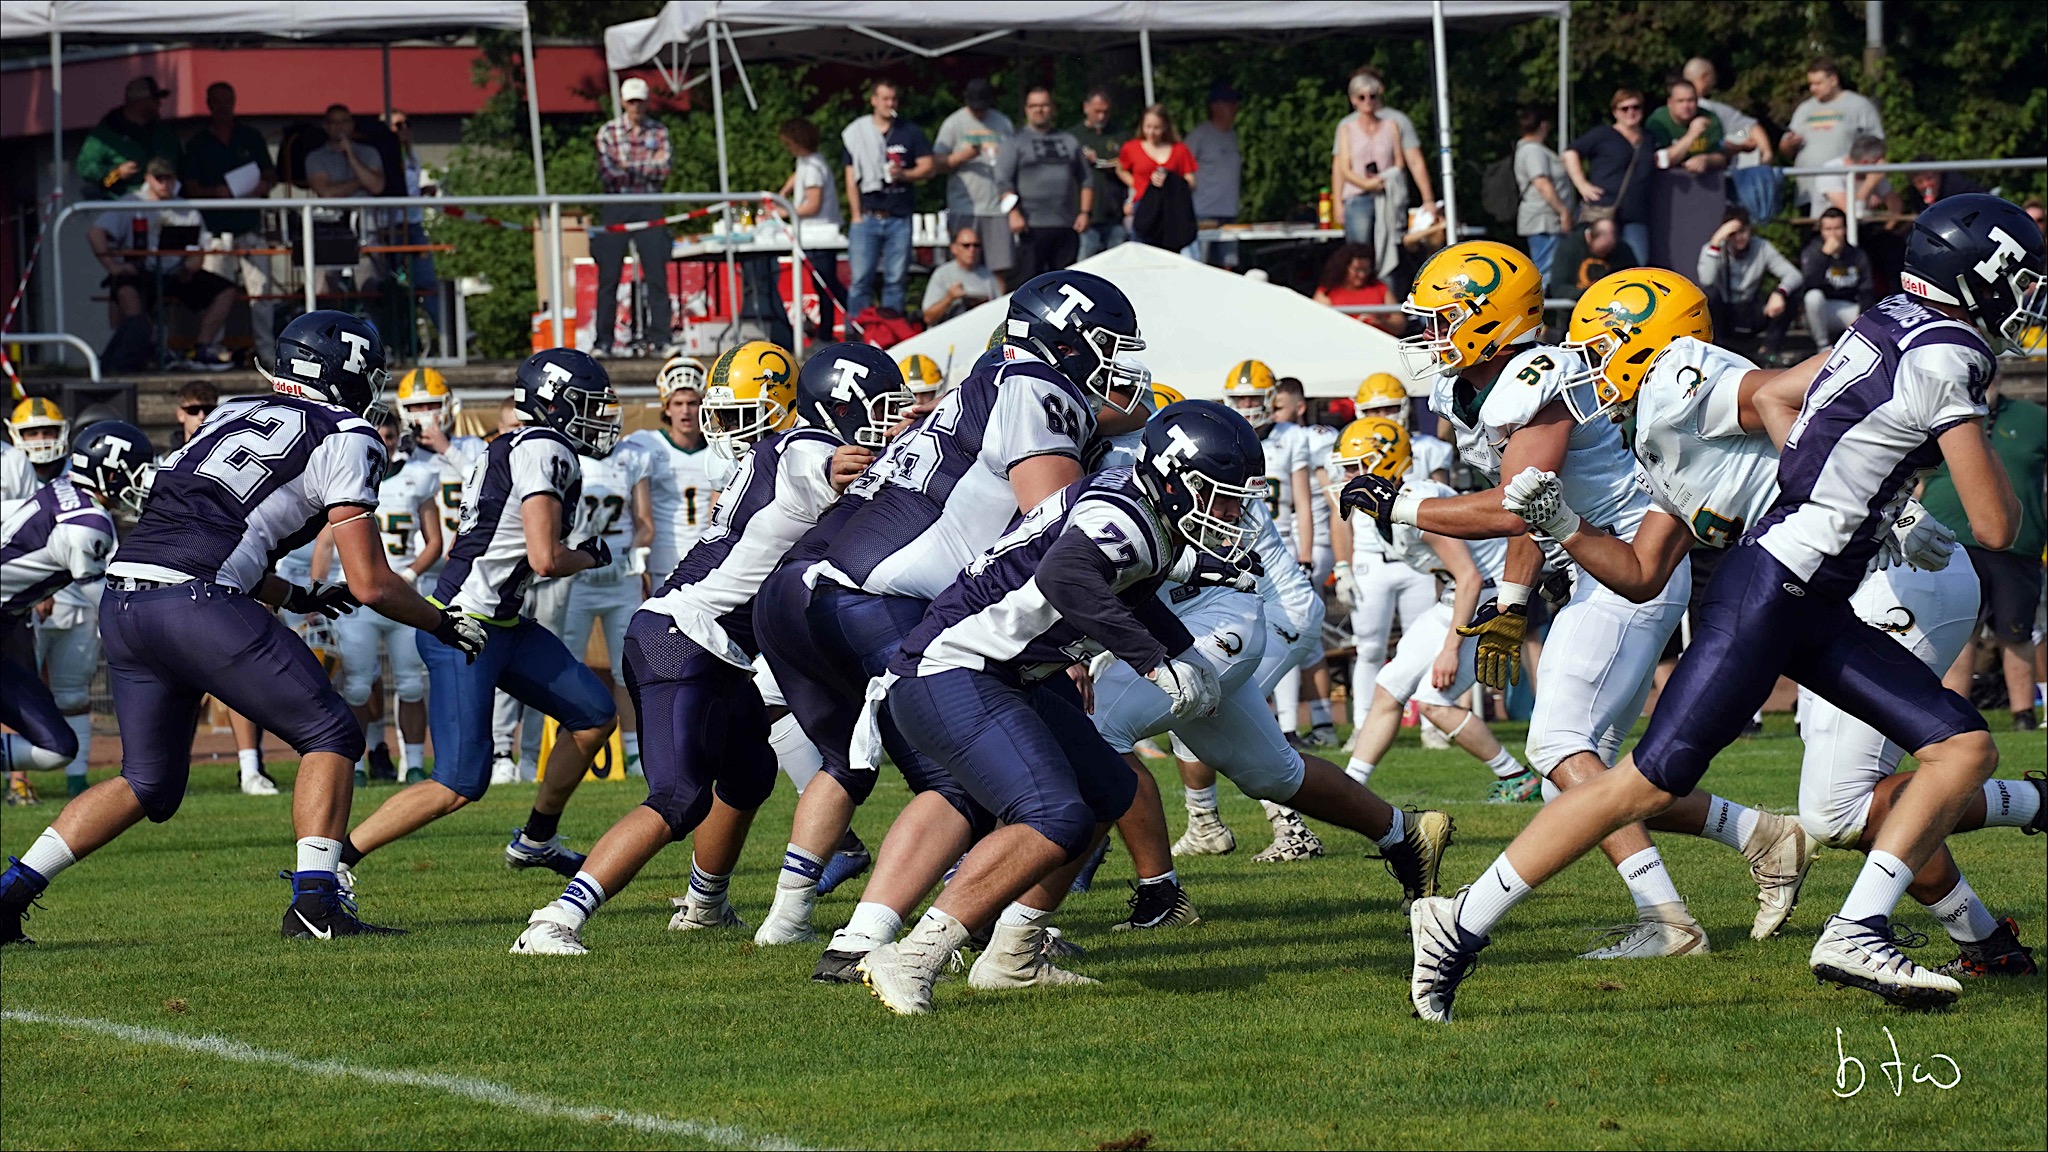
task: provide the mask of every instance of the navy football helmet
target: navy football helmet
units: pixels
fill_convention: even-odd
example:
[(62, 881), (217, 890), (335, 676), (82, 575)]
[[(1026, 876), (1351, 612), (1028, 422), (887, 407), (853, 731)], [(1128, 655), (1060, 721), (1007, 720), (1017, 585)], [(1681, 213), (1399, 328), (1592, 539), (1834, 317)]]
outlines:
[(266, 374), (276, 392), (336, 405), (360, 415), (378, 403), (388, 380), (385, 347), (375, 327), (369, 321), (348, 313), (324, 309), (305, 313), (287, 324), (276, 340), (276, 372)]
[(2044, 326), (2048, 326), (2048, 288), (2044, 288), (2044, 246), (2041, 231), (2020, 207), (1989, 194), (1964, 194), (1941, 200), (1921, 211), (1909, 240), (1900, 284), (1910, 295), (1966, 309), (1979, 328), (2002, 343), (2003, 350), (2026, 355), (2044, 350)]
[(567, 438), (580, 454), (600, 459), (608, 456), (618, 442), (621, 429), (620, 405), (604, 367), (588, 354), (574, 349), (554, 348), (535, 353), (517, 369), (513, 398), (515, 410), (527, 424), (553, 428)]
[[(1072, 269), (1042, 273), (1023, 284), (1011, 297), (1006, 325), (1006, 344), (1026, 349), (1056, 368), (1097, 404), (1111, 403), (1111, 391), (1121, 383), (1114, 378), (1112, 364), (1119, 355), (1144, 350), (1133, 306), (1123, 292), (1104, 278)], [(1127, 413), (1136, 409), (1134, 396), (1129, 402), (1114, 402), (1116, 408)]]
[(154, 473), (154, 449), (146, 434), (134, 425), (117, 419), (94, 422), (72, 441), (69, 476), (77, 487), (94, 492), (108, 509), (125, 513), (130, 517), (139, 517)]
[(1211, 557), (1235, 566), (1249, 553), (1256, 534), (1255, 522), (1247, 513), (1246, 504), (1265, 499), (1264, 450), (1251, 424), (1223, 404), (1205, 400), (1183, 400), (1165, 407), (1147, 422), (1137, 447), (1137, 480), (1180, 541)]
[(877, 450), (887, 443), (888, 433), (917, 403), (898, 367), (883, 350), (863, 343), (837, 343), (818, 348), (806, 361), (798, 378), (797, 412), (808, 425), (833, 433), (844, 443)]

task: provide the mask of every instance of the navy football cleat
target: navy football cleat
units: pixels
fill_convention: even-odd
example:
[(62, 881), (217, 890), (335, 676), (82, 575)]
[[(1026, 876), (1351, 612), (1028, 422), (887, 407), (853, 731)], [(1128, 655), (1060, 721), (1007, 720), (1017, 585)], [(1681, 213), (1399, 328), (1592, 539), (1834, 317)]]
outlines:
[(842, 846), (826, 861), (815, 892), (820, 897), (827, 895), (839, 886), (865, 873), (872, 866), (872, 856), (866, 845), (850, 833), (847, 838), (854, 846), (850, 849), (844, 847), (846, 841), (842, 841)]
[(1070, 885), (1070, 892), (1077, 894), (1089, 892), (1094, 878), (1110, 850), (1109, 840), (1105, 838), (1095, 849)]
[(504, 852), (507, 867), (514, 870), (546, 868), (565, 878), (573, 879), (584, 864), (586, 856), (567, 849), (558, 834), (542, 844), (535, 844), (523, 837), (523, 829), (516, 829)]
[(48, 881), (15, 858), (9, 857), (10, 866), (0, 877), (0, 946), (12, 944), (30, 944), (35, 942), (25, 934), (22, 925), (33, 907), (42, 907), (36, 900), (47, 887)]

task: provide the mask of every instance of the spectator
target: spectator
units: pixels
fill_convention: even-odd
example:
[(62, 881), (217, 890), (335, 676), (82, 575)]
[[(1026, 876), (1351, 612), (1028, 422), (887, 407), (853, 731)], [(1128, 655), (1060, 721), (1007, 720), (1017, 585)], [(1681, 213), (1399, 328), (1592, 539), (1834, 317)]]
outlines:
[[(267, 198), (277, 181), (277, 172), (265, 140), (256, 129), (236, 119), (236, 92), (230, 84), (218, 81), (205, 90), (210, 119), (185, 145), (178, 168), (184, 196), (191, 198), (235, 198), (228, 174), (254, 167), (257, 179), (241, 198)], [(205, 270), (240, 285), (249, 302), (253, 340), (259, 363), (274, 367), (276, 326), (272, 262), (268, 256), (234, 255), (233, 250), (250, 250), (268, 247), (259, 210), (225, 209), (201, 213), (211, 247), (222, 252), (207, 259)]]
[(1080, 142), (1070, 133), (1053, 129), (1055, 106), (1050, 89), (1038, 85), (1025, 94), (1026, 126), (1015, 135), (999, 159), (998, 174), (1000, 192), (1017, 195), (1017, 204), (1009, 213), (1008, 223), (1018, 245), (1014, 282), (1020, 284), (1040, 273), (1069, 267), (1077, 258), (1081, 240), (1089, 228), (1095, 199), (1094, 178)]
[(1831, 207), (1821, 214), (1817, 236), (1807, 244), (1801, 255), (1801, 276), (1805, 285), (1804, 312), (1810, 332), (1818, 348), (1826, 348), (1876, 301), (1870, 261), (1864, 252), (1848, 243), (1846, 215), (1839, 209)]
[(996, 166), (1015, 132), (1011, 120), (993, 109), (994, 91), (988, 79), (978, 77), (966, 83), (963, 106), (943, 120), (933, 145), (935, 152), (943, 156), (947, 173), (947, 224), (949, 236), (962, 227), (973, 227), (982, 237), (983, 265), (1000, 278), (1014, 266), (1012, 236), (1007, 215), (1002, 209)]
[[(1910, 183), (1918, 198), (1918, 207), (1923, 207), (1956, 195), (1986, 193), (1987, 189), (1967, 173), (1952, 171), (1920, 171), (1910, 174)], [(1914, 157), (1914, 163), (1927, 163), (1935, 160), (1931, 154), (1921, 153)]]
[[(612, 355), (617, 323), (617, 290), (629, 249), (638, 257), (640, 278), (648, 310), (648, 327), (638, 342), (653, 355), (666, 356), (674, 353), (667, 269), (673, 239), (667, 226), (656, 226), (630, 232), (590, 231), (589, 248), (598, 272), (592, 355), (601, 358)], [(672, 144), (665, 126), (648, 113), (649, 87), (644, 78), (630, 77), (620, 87), (621, 115), (599, 126), (595, 138), (599, 178), (604, 192), (613, 194), (646, 194), (662, 192), (672, 167)], [(662, 204), (606, 204), (600, 210), (600, 223), (607, 226), (657, 220), (664, 215)]]
[(1577, 300), (1592, 285), (1613, 272), (1642, 265), (1638, 255), (1623, 238), (1620, 226), (1611, 217), (1584, 222), (1581, 228), (1566, 235), (1558, 245), (1548, 270), (1546, 289), (1548, 296)]
[[(107, 273), (111, 302), (122, 323), (154, 316), (160, 289), (198, 315), (198, 345), (188, 360), (168, 366), (220, 372), (233, 366), (233, 357), (218, 343), (237, 294), (233, 283), (203, 269), (206, 234), (202, 217), (195, 211), (126, 212), (117, 207), (96, 217), (88, 233), (89, 245)], [(158, 155), (147, 162), (142, 186), (124, 199), (130, 201), (164, 201), (178, 198), (175, 161)], [(137, 220), (143, 221), (144, 249), (160, 250), (165, 227), (196, 230), (196, 245), (188, 251), (144, 256), (120, 256), (123, 246), (135, 243)]]
[(1582, 217), (1589, 220), (1612, 217), (1620, 225), (1622, 238), (1634, 256), (1643, 257), (1649, 252), (1650, 184), (1655, 161), (1653, 143), (1644, 129), (1644, 96), (1634, 89), (1621, 88), (1609, 100), (1613, 123), (1594, 127), (1572, 142), (1562, 156), (1567, 172), (1583, 201)]
[[(1980, 583), (1980, 626), (1988, 624), (1998, 645), (2014, 730), (2034, 730), (2035, 654), (2034, 620), (2043, 593), (2044, 482), (2048, 482), (2048, 411), (2037, 403), (2001, 396), (1997, 373), (1985, 391), (1988, 408), (1987, 430), (1991, 446), (2005, 470), (2021, 510), (2018, 532), (2007, 550), (1993, 551), (1977, 546), (1946, 464), (1928, 478), (1922, 499), (1931, 514), (1954, 531), (1965, 546)], [(1951, 689), (1971, 700), (1978, 644), (1974, 635), (1944, 679)]]
[[(1861, 135), (1885, 136), (1878, 109), (1866, 97), (1843, 88), (1838, 68), (1830, 57), (1820, 57), (1809, 63), (1806, 76), (1810, 97), (1797, 106), (1779, 143), (1779, 153), (1787, 164), (1802, 167), (1817, 167), (1847, 156), (1854, 140)], [(1801, 178), (1800, 184), (1803, 198), (1812, 200), (1812, 178)]]
[(1117, 176), (1130, 191), (1125, 228), (1129, 230), (1129, 217), (1148, 190), (1165, 184), (1167, 172), (1179, 173), (1192, 190), (1196, 185), (1196, 162), (1181, 139), (1164, 105), (1154, 104), (1143, 111), (1137, 137), (1124, 143), (1118, 153)]
[(1723, 150), (1730, 156), (1730, 166), (1739, 169), (1771, 164), (1776, 154), (1761, 122), (1727, 103), (1711, 98), (1718, 87), (1718, 76), (1714, 65), (1703, 57), (1693, 57), (1683, 67), (1683, 77), (1693, 84), (1698, 95), (1700, 108), (1720, 118), (1723, 134)]
[[(1390, 301), (1389, 286), (1377, 276), (1373, 250), (1367, 245), (1346, 243), (1338, 247), (1326, 262), (1313, 299), (1318, 303), (1336, 307), (1384, 305)], [(1406, 321), (1400, 312), (1359, 314), (1357, 319), (1397, 336), (1406, 333)]]
[(1658, 149), (1657, 158), (1659, 168), (1678, 166), (1695, 175), (1726, 167), (1728, 158), (1723, 151), (1724, 129), (1718, 116), (1701, 108), (1697, 91), (1690, 81), (1679, 78), (1667, 81), (1667, 102), (1650, 115), (1645, 126)]
[(317, 197), (377, 196), (383, 194), (386, 181), (381, 159), (376, 150), (356, 139), (355, 118), (345, 104), (336, 103), (329, 106), (323, 119), (327, 138), (324, 145), (308, 153), (306, 163), (307, 184)]
[(199, 428), (220, 403), (218, 388), (206, 380), (190, 380), (183, 384), (176, 393), (176, 408), (173, 415), (180, 432), (179, 444), (187, 443), (196, 435)]
[(1378, 265), (1392, 269), (1399, 260), (1399, 244), (1406, 232), (1408, 186), (1401, 167), (1402, 139), (1398, 121), (1381, 114), (1384, 98), (1384, 83), (1376, 76), (1360, 70), (1348, 80), (1347, 92), (1355, 112), (1338, 123), (1333, 146), (1331, 181), (1346, 242), (1373, 247)]
[[(819, 150), (822, 135), (813, 122), (799, 117), (785, 120), (778, 131), (779, 140), (795, 161), (795, 168), (778, 192), (791, 201), (796, 218), (794, 225), (803, 240), (831, 237), (841, 231), (842, 221), (838, 190), (831, 176), (830, 167)], [(840, 291), (837, 252), (830, 249), (806, 250), (806, 260), (823, 282), (818, 290), (819, 326), (827, 342), (835, 341), (836, 301)]]
[[(416, 150), (408, 113), (395, 109), (388, 114), (387, 124), (398, 142), (403, 169), (404, 195), (415, 198), (422, 195), (424, 170)], [(424, 227), (423, 208), (412, 207), (393, 211), (393, 230), (399, 243), (410, 246), (423, 246), (429, 243)], [(432, 294), (438, 288), (438, 276), (432, 252), (418, 252), (407, 254), (412, 290)]]
[[(1378, 119), (1393, 121), (1399, 130), (1404, 169), (1418, 195), (1412, 197), (1412, 203), (1440, 211), (1441, 203), (1433, 196), (1433, 184), (1429, 163), (1422, 150), (1419, 135), (1411, 118), (1403, 111), (1386, 105), (1383, 99), (1378, 108)], [(1354, 77), (1363, 76), (1377, 82), (1384, 93), (1386, 79), (1379, 69), (1366, 64), (1354, 72)]]
[[(1203, 177), (1193, 196), (1193, 208), (1200, 228), (1209, 229), (1236, 222), (1240, 209), (1242, 162), (1235, 126), (1241, 96), (1226, 82), (1216, 81), (1208, 93), (1208, 119), (1188, 132), (1185, 143)], [(1234, 267), (1236, 261), (1236, 243), (1228, 242), (1225, 263)], [(1208, 243), (1186, 254), (1207, 260)]]
[(978, 229), (970, 225), (955, 230), (950, 250), (954, 259), (935, 268), (927, 283), (922, 302), (922, 312), (925, 324), (932, 325), (961, 314), (1002, 294), (1002, 288), (996, 277), (980, 261), (981, 252)]
[(1105, 90), (1098, 89), (1089, 93), (1082, 105), (1083, 122), (1068, 131), (1081, 144), (1083, 158), (1093, 171), (1093, 205), (1090, 211), (1088, 228), (1081, 235), (1078, 259), (1084, 259), (1125, 242), (1129, 237), (1123, 225), (1126, 191), (1116, 173), (1116, 161), (1121, 142), (1109, 134), (1108, 121), (1113, 103)]
[(132, 78), (125, 87), (123, 104), (109, 111), (86, 136), (75, 163), (87, 199), (115, 199), (131, 194), (143, 184), (146, 163), (157, 156), (175, 160), (181, 155), (175, 132), (160, 119), (161, 100), (170, 93), (158, 87), (152, 76)]
[[(1818, 218), (1829, 206), (1846, 212), (1850, 210), (1850, 187), (1853, 180), (1855, 207), (1859, 219), (1866, 218), (1876, 212), (1898, 215), (1903, 211), (1901, 199), (1884, 173), (1870, 173), (1854, 176), (1846, 173), (1840, 176), (1822, 176), (1813, 178), (1810, 213)], [(1855, 140), (1846, 156), (1829, 160), (1825, 166), (1845, 168), (1883, 164), (1886, 157), (1886, 144), (1882, 136), (1864, 135)]]
[(2037, 197), (2029, 197), (2022, 206), (2026, 213), (2044, 233), (2048, 233), (2048, 220), (2044, 220), (2044, 206), (2042, 200)]
[[(1775, 361), (1792, 314), (1787, 304), (1804, 286), (1801, 270), (1779, 252), (1771, 241), (1754, 236), (1747, 209), (1730, 205), (1720, 226), (1700, 252), (1696, 279), (1707, 294), (1716, 343), (1732, 350), (1737, 333), (1754, 335), (1760, 327), (1764, 332), (1759, 358), (1767, 364)], [(1766, 274), (1777, 281), (1768, 295), (1761, 291)]]
[(873, 299), (872, 279), (879, 268), (883, 276), (882, 307), (901, 313), (905, 305), (905, 285), (911, 248), (913, 199), (910, 184), (932, 176), (936, 164), (922, 130), (897, 118), (897, 86), (886, 80), (877, 80), (870, 87), (871, 115), (854, 120), (841, 134), (845, 154), (844, 175), (849, 211), (848, 256), (852, 271), (848, 300), (848, 314), (857, 318)]
[(1547, 270), (1551, 267), (1556, 251), (1574, 216), (1564, 190), (1570, 187), (1561, 158), (1546, 144), (1551, 127), (1547, 113), (1538, 105), (1524, 105), (1517, 114), (1520, 137), (1514, 147), (1512, 166), (1520, 196), (1516, 226), (1539, 270)]

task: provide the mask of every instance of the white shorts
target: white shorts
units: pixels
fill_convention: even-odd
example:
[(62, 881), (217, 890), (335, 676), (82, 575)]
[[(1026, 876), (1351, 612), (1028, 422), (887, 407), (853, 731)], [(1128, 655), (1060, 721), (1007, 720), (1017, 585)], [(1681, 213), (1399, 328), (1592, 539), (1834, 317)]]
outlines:
[[(1355, 550), (1352, 573), (1354, 590), (1351, 627), (1359, 659), (1376, 665), (1385, 662), (1391, 624), (1397, 613), (1405, 629), (1429, 613), (1440, 601), (1435, 579), (1402, 562), (1388, 560), (1383, 552)], [(1373, 530), (1370, 525), (1360, 530)]]
[(426, 670), (418, 652), (415, 629), (364, 608), (339, 617), (333, 624), (341, 655), (340, 693), (353, 708), (365, 706), (382, 668), (377, 653), (381, 645), (388, 654), (394, 689), (402, 702), (416, 702), (425, 699)]
[(1405, 705), (1411, 699), (1425, 705), (1440, 706), (1464, 706), (1460, 698), (1469, 692), (1475, 679), (1477, 637), (1468, 637), (1460, 644), (1457, 677), (1450, 687), (1438, 690), (1431, 682), (1433, 665), (1451, 629), (1451, 607), (1440, 603), (1422, 616), (1405, 620), (1403, 635), (1392, 660), (1383, 665), (1375, 681), (1376, 686), (1387, 691), (1396, 701)]
[(1691, 588), (1690, 559), (1681, 560), (1660, 593), (1647, 603), (1635, 604), (1605, 587), (1581, 569), (1576, 571), (1571, 599), (1556, 613), (1543, 647), (1526, 751), (1531, 766), (1546, 778), (1559, 763), (1576, 754), (1592, 751), (1612, 767), (1648, 696), (1656, 664), (1669, 637), (1684, 616)]
[(60, 712), (79, 715), (89, 709), (92, 683), (100, 662), (101, 650), (97, 628), (97, 606), (67, 605), (61, 597), (51, 617), (37, 624), (34, 633), (36, 658)]
[(1251, 679), (1225, 694), (1215, 714), (1174, 724), (1176, 755), (1201, 762), (1230, 780), (1249, 797), (1284, 804), (1292, 800), (1302, 785), (1306, 769), (1299, 752), (1287, 743), (1264, 695)]
[[(1263, 601), (1255, 595), (1217, 590), (1203, 592), (1175, 612), (1195, 639), (1194, 651), (1213, 667), (1226, 693), (1253, 681), (1269, 643)], [(1137, 742), (1173, 727), (1170, 701), (1165, 692), (1121, 661), (1111, 661), (1095, 684), (1094, 723), (1107, 743), (1120, 754), (1130, 752)]]
[[(1895, 771), (1904, 751), (1868, 725), (1802, 687), (1798, 715), (1805, 751), (1801, 767), (1799, 804), (1800, 820), (1810, 834), (1832, 847), (1850, 848), (1862, 837), (1876, 784)], [(1965, 551), (1957, 547), (1947, 568), (1934, 573), (1903, 566), (1871, 574), (1850, 599), (1860, 619), (1888, 632), (1938, 675), (1947, 671), (1975, 630), (1981, 586)]]
[(1308, 606), (1305, 621), (1273, 604), (1266, 606), (1267, 639), (1261, 661), (1253, 676), (1261, 697), (1271, 696), (1275, 685), (1290, 671), (1312, 665), (1323, 649), (1322, 631), (1324, 607), (1318, 598)]
[(771, 708), (787, 707), (787, 701), (781, 690), (772, 670), (764, 656), (756, 656), (752, 665), (754, 684), (765, 705)]
[(613, 578), (606, 582), (588, 580), (589, 572), (570, 578), (563, 617), (562, 638), (579, 660), (586, 653), (593, 622), (601, 624), (608, 661), (614, 683), (623, 686), (623, 647), (626, 629), (631, 617), (643, 602), (639, 575), (620, 576), (606, 569)]

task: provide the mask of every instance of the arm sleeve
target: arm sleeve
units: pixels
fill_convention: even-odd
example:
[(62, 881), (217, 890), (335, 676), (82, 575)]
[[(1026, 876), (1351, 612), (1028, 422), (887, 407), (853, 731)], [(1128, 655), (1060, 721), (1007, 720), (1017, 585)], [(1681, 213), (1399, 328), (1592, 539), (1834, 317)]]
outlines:
[(830, 478), (830, 466), (833, 452), (830, 447), (816, 440), (804, 439), (789, 445), (782, 457), (777, 473), (776, 499), (793, 518), (813, 524), (838, 497)]
[(366, 424), (325, 437), (310, 453), (303, 478), (307, 496), (325, 508), (351, 505), (374, 509), (378, 502), (378, 486), (384, 466), (383, 445)]
[(1014, 372), (1005, 378), (987, 422), (979, 461), (1004, 479), (1017, 464), (1036, 455), (1063, 455), (1079, 461), (1093, 422), (1067, 390), (1037, 375)]
[(74, 517), (59, 525), (52, 533), (52, 542), (61, 541), (65, 565), (75, 582), (82, 583), (98, 579), (103, 575), (115, 545), (113, 523), (103, 515)]
[(1070, 526), (1051, 546), (1040, 563), (1035, 580), (1048, 603), (1070, 624), (1141, 673), (1149, 672), (1170, 654), (1167, 646), (1115, 592), (1118, 568), (1096, 539), (1078, 526)]
[(554, 440), (540, 437), (528, 437), (513, 445), (509, 458), (510, 481), (509, 499), (515, 506), (533, 495), (548, 494), (566, 502), (568, 489), (578, 474), (579, 467), (573, 454), (566, 446)]
[(1712, 284), (1719, 279), (1724, 257), (1719, 247), (1711, 243), (1702, 246), (1698, 261), (1698, 281), (1702, 284)]
[(1933, 437), (1961, 422), (1987, 416), (1987, 406), (1981, 398), (1982, 390), (1996, 368), (1980, 350), (1953, 340), (1921, 342), (1902, 353), (1897, 373), (1897, 388), (1907, 399), (1917, 423)]
[(1387, 109), (1382, 112), (1382, 116), (1393, 120), (1399, 129), (1401, 146), (1404, 150), (1420, 148), (1421, 144), (1419, 134), (1413, 121), (1406, 113), (1396, 109)]
[(1757, 242), (1765, 245), (1764, 256), (1766, 267), (1778, 280), (1777, 288), (1789, 297), (1797, 294), (1805, 284), (1800, 268), (1787, 258), (1769, 241), (1759, 239)]

